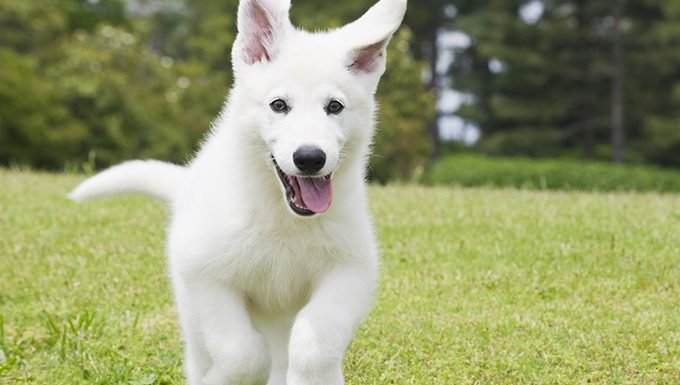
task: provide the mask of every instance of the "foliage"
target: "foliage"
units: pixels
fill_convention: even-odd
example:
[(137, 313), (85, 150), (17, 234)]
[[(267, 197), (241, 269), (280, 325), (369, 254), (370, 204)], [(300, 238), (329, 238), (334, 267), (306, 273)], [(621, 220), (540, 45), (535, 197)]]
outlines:
[(0, 48), (0, 60), (3, 64), (3, 69), (0, 73), (0, 163), (16, 162), (38, 166), (48, 166), (77, 155), (79, 149), (77, 143), (84, 140), (87, 135), (87, 131), (83, 124), (72, 118), (69, 112), (61, 103), (59, 89), (39, 73), (39, 64), (30, 57), (21, 55), (13, 51)]
[[(228, 53), (235, 37), (236, 2), (216, 2), (207, 0), (159, 2), (137, 2), (132, 6), (121, 0), (71, 0), (41, 3), (0, 0), (0, 62), (4, 63), (0, 77), (0, 165), (20, 164), (49, 169), (60, 169), (89, 162), (100, 168), (131, 158), (156, 158), (181, 163), (193, 152), (222, 105), (232, 80)], [(397, 178), (406, 179), (421, 171), (427, 156), (427, 149), (419, 135), (432, 115), (434, 100), (425, 90), (421, 80), (423, 63), (416, 61), (404, 47), (412, 44), (412, 34), (406, 30), (396, 37), (389, 54), (390, 68), (381, 86), (380, 98), (383, 108), (372, 177), (382, 181)], [(339, 25), (360, 14), (371, 2), (358, 1), (340, 6), (336, 2), (320, 13), (318, 4), (301, 3), (294, 17), (310, 27), (314, 22), (324, 27)]]
[(408, 47), (412, 39), (410, 30), (403, 28), (395, 36), (390, 46), (386, 73), (383, 77), (377, 96), (380, 107), (378, 117), (378, 131), (376, 136), (373, 155), (370, 164), (370, 178), (380, 182), (392, 180), (409, 180), (419, 177), (423, 172), (430, 153), (429, 143), (424, 133), (425, 122), (430, 121), (434, 116), (434, 95), (427, 91), (420, 75), (423, 70), (423, 64), (409, 56)]
[[(652, 161), (661, 165), (668, 166), (680, 167), (680, 109), (676, 109), (674, 113), (669, 114), (665, 116), (659, 116), (650, 118), (645, 128), (644, 134), (646, 139), (643, 150)], [(675, 85), (673, 94), (671, 98), (676, 106), (680, 106), (680, 80), (678, 80)]]
[(189, 130), (177, 126), (183, 121), (179, 100), (183, 97), (184, 89), (177, 84), (178, 76), (164, 60), (146, 49), (129, 32), (109, 26), (103, 26), (90, 35), (80, 30), (64, 43), (58, 63), (47, 70), (50, 82), (57, 85), (61, 93), (61, 103), (67, 106), (72, 116), (88, 128), (88, 135), (80, 144), (81, 157), (91, 151), (95, 151), (97, 162), (101, 165), (109, 165), (123, 159), (133, 157), (160, 157), (177, 162), (184, 160), (184, 155), (191, 150), (191, 141), (197, 138), (188, 136)]
[[(382, 251), (381, 283), (374, 309), (355, 336), (344, 364), (347, 385), (382, 384), (613, 384), (680, 384), (680, 305), (678, 224), (680, 220), (680, 198), (676, 195), (636, 194), (595, 194), (402, 186), (372, 187), (373, 214)], [(142, 198), (130, 197), (77, 205), (64, 200), (65, 193), (80, 181), (81, 177), (0, 171), (0, 235), (0, 380), (1, 384), (137, 385), (185, 385), (182, 375), (182, 347), (163, 251), (163, 235), (167, 218), (162, 206)]]
[(601, 191), (641, 191), (680, 192), (680, 172), (655, 168), (650, 166), (634, 165), (619, 166), (600, 162), (588, 162), (566, 159), (539, 160), (526, 158), (499, 158), (468, 154), (469, 155), (455, 155), (444, 157), (433, 166), (426, 178), (427, 182), (435, 184), (446, 184), (464, 186), (486, 186), (513, 187), (527, 189), (542, 189)]
[[(619, 28), (623, 43), (623, 59), (618, 63), (612, 52), (616, 40), (615, 1), (550, 0), (533, 2), (522, 0), (483, 0), (472, 6), (466, 1), (459, 1), (462, 5), (451, 26), (470, 35), (472, 44), (457, 51), (451, 71), (454, 87), (470, 95), (471, 102), (461, 108), (458, 115), (480, 127), (482, 136), (478, 149), (487, 153), (509, 155), (555, 156), (580, 150), (585, 158), (599, 158), (596, 149), (612, 142), (614, 84), (619, 64), (624, 68), (624, 86), (623, 111), (628, 160), (642, 157), (645, 161), (672, 166), (680, 166), (680, 161), (669, 152), (670, 148), (659, 144), (674, 140), (674, 133), (662, 127), (677, 123), (678, 99), (671, 97), (680, 77), (680, 57), (676, 48), (680, 34), (680, 1), (623, 0), (623, 14)], [(520, 10), (529, 3), (539, 3), (544, 9), (536, 21), (523, 20)]]

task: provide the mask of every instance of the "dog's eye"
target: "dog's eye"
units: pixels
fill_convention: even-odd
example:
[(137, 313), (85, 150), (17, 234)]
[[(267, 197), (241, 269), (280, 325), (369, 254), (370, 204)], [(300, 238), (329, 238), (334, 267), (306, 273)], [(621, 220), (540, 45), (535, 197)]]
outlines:
[(338, 114), (344, 109), (344, 105), (340, 102), (336, 100), (332, 100), (326, 107), (325, 109), (328, 114)]
[(289, 111), (289, 107), (286, 102), (281, 99), (276, 99), (270, 103), (270, 106), (273, 111), (279, 113), (284, 113)]

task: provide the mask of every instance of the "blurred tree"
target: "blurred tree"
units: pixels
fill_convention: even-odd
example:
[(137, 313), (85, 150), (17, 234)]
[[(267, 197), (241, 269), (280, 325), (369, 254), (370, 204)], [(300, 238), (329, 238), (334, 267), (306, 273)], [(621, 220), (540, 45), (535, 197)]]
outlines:
[(59, 0), (58, 5), (61, 10), (65, 13), (68, 29), (72, 31), (79, 30), (84, 30), (90, 32), (94, 31), (97, 26), (102, 23), (118, 26), (127, 25), (128, 21), (125, 5), (125, 0)]
[(23, 164), (29, 164), (39, 167), (50, 167), (67, 159), (77, 157), (79, 148), (77, 144), (87, 136), (87, 131), (84, 125), (70, 116), (69, 112), (60, 102), (58, 90), (52, 83), (38, 74), (38, 64), (36, 60), (0, 47), (0, 62), (2, 66), (0, 73), (0, 163), (5, 164), (12, 162)]
[(643, 142), (639, 145), (647, 159), (664, 166), (680, 167), (680, 51), (676, 48), (680, 46), (680, 1), (658, 2), (654, 0), (644, 0), (642, 4), (629, 11), (637, 13), (644, 12), (653, 14), (645, 24), (636, 24), (633, 33), (643, 33), (638, 44), (629, 48), (628, 55), (632, 64), (628, 64), (627, 72), (639, 85), (639, 92), (631, 106), (642, 119), (638, 123), (642, 130)]
[(50, 2), (44, 4), (28, 1), (0, 0), (0, 36), (0, 47), (12, 50), (20, 54), (28, 54), (38, 57), (43, 55), (45, 51), (38, 51), (37, 47), (47, 48), (54, 41), (61, 37), (67, 31), (67, 16), (62, 10)]
[(137, 13), (134, 25), (142, 41), (150, 42), (150, 49), (158, 55), (172, 60), (174, 69), (178, 77), (177, 82), (183, 87), (182, 96), (177, 103), (183, 112), (176, 124), (184, 130), (188, 130), (190, 141), (195, 147), (221, 108), (232, 80), (231, 74), (230, 50), (236, 35), (235, 17), (238, 2), (204, 0), (182, 1), (153, 0), (146, 2), (146, 6)]
[[(34, 165), (40, 167), (48, 167), (76, 155), (78, 149), (75, 144), (86, 136), (86, 128), (70, 116), (69, 111), (60, 104), (59, 90), (44, 76), (44, 63), (54, 52), (50, 44), (59, 38), (67, 29), (67, 17), (62, 11), (51, 4), (40, 5), (30, 2), (18, 2), (10, 0), (0, 0), (0, 28), (3, 32), (0, 36), (0, 62), (2, 66), (0, 73), (0, 163), (6, 164), (12, 162)], [(36, 52), (38, 46), (43, 49)]]
[[(459, 13), (466, 13), (476, 6), (475, 0), (422, 0), (417, 3), (410, 3), (404, 22), (412, 29), (415, 37), (412, 41), (412, 50), (417, 58), (426, 60), (429, 64), (428, 71), (428, 89), (438, 98), (446, 83), (441, 74), (436, 70), (440, 59), (440, 48), (438, 44), (439, 37), (444, 31), (452, 29), (452, 20)], [(439, 158), (441, 150), (439, 120), (440, 116), (437, 111), (427, 126), (427, 133), (430, 141), (432, 160)]]
[(603, 14), (603, 9), (597, 2), (575, 1), (544, 2), (543, 15), (532, 24), (519, 15), (524, 1), (487, 0), (484, 6), (462, 16), (457, 24), (473, 37), (473, 44), (459, 52), (452, 68), (454, 86), (474, 96), (475, 103), (463, 107), (460, 112), (461, 116), (477, 123), (484, 134), (479, 148), (487, 152), (501, 154), (517, 153), (538, 156), (557, 155), (562, 148), (575, 146), (582, 142), (587, 157), (592, 156), (596, 132), (607, 126), (609, 106), (608, 95), (610, 90), (607, 69), (610, 51), (600, 35), (590, 29)]
[[(396, 36), (389, 49), (389, 65), (378, 94), (382, 106), (371, 176), (376, 179), (409, 178), (426, 163), (428, 149), (437, 149), (438, 129), (431, 124), (429, 144), (422, 133), (434, 119), (434, 95), (445, 82), (430, 76), (429, 88), (422, 83), (423, 75), (432, 74), (438, 55), (436, 39), (441, 30), (456, 29), (471, 36), (471, 45), (457, 51), (451, 70), (454, 87), (470, 95), (471, 102), (460, 109), (459, 115), (480, 127), (483, 135), (478, 148), (488, 153), (550, 156), (582, 152), (586, 158), (612, 157), (625, 137), (626, 160), (645, 160), (668, 166), (679, 166), (680, 84), (680, 1), (638, 0), (425, 0), (410, 3), (405, 22), (409, 27)], [(221, 106), (232, 80), (228, 53), (235, 36), (236, 1), (186, 0), (100, 0), (26, 1), (0, 0), (0, 155), (0, 163), (19, 162), (47, 168), (59, 168), (69, 162), (79, 162), (96, 153), (99, 167), (130, 157), (151, 156), (178, 161), (194, 148)], [(292, 9), (293, 22), (312, 30), (340, 25), (359, 17), (375, 0), (297, 1)], [(524, 6), (540, 4), (541, 14), (531, 20), (521, 16)]]
[[(221, 106), (231, 81), (229, 52), (235, 36), (236, 1), (216, 2), (209, 0), (65, 0), (61, 2), (26, 2), (0, 0), (0, 62), (4, 65), (0, 77), (0, 164), (13, 162), (54, 169), (94, 159), (99, 168), (133, 157), (152, 157), (180, 162), (194, 149)], [(424, 65), (409, 54), (408, 46), (413, 44), (412, 33), (405, 31), (396, 36), (390, 48), (390, 68), (381, 86), (380, 95), (383, 106), (372, 177), (384, 181), (394, 178), (409, 178), (421, 170), (427, 158), (427, 140), (422, 134), (427, 121), (432, 118), (434, 100), (421, 81)], [(319, 3), (300, 2), (292, 9), (301, 12), (292, 18), (310, 28), (336, 26), (357, 17), (372, 4), (371, 0), (355, 0), (343, 4), (329, 2), (327, 10), (318, 13)]]
[[(516, 0), (483, 0), (459, 13), (454, 24), (472, 37), (472, 44), (458, 52), (451, 70), (455, 88), (471, 94), (473, 102), (462, 107), (458, 114), (480, 126), (483, 135), (478, 147), (488, 153), (551, 156), (569, 153), (580, 146), (586, 158), (609, 156), (618, 161), (623, 159), (624, 136), (629, 149), (626, 158), (635, 159), (644, 154), (652, 162), (656, 159), (649, 151), (641, 150), (651, 134), (669, 137), (666, 130), (659, 128), (672, 111), (677, 111), (677, 105), (672, 96), (674, 79), (678, 79), (677, 33), (671, 31), (677, 23), (677, 1), (661, 2), (654, 0), (623, 1), (549, 0), (538, 1)], [(532, 3), (540, 4), (541, 13), (534, 21), (522, 17), (522, 8)]]
[(387, 70), (379, 86), (378, 97), (380, 108), (377, 131), (369, 176), (373, 179), (384, 183), (390, 180), (411, 180), (419, 177), (427, 164), (431, 151), (427, 136), (423, 135), (423, 128), (435, 116), (435, 105), (434, 94), (427, 91), (427, 87), (422, 80), (421, 74), (427, 63), (413, 59), (408, 48), (412, 41), (412, 32), (404, 26), (395, 36), (389, 46), (387, 58)]
[[(182, 162), (205, 130), (222, 102), (227, 86), (218, 87), (195, 74), (213, 73), (198, 60), (177, 65), (174, 59), (151, 52), (148, 44), (128, 31), (132, 21), (121, 16), (120, 2), (110, 1), (98, 2), (96, 7), (88, 1), (74, 1), (56, 4), (0, 0), (0, 25), (9, 32), (0, 37), (3, 71), (0, 81), (0, 163), (18, 162), (46, 168), (59, 168), (68, 163), (82, 162), (92, 155), (96, 156), (98, 166), (106, 166), (129, 157), (155, 157)], [(92, 26), (79, 18), (97, 21)], [(126, 29), (115, 28), (111, 25), (119, 25)], [(214, 108), (206, 113), (207, 105)]]
[(67, 107), (72, 116), (88, 128), (87, 138), (80, 143), (81, 156), (87, 156), (90, 151), (94, 151), (99, 166), (106, 166), (129, 157), (160, 157), (174, 161), (184, 161), (184, 154), (192, 150), (186, 130), (179, 126), (181, 111), (177, 104), (185, 92), (177, 83), (177, 75), (173, 69), (173, 61), (169, 58), (159, 58), (138, 42), (133, 35), (124, 30), (105, 25), (90, 34), (83, 31), (78, 31), (62, 43), (61, 56), (47, 71), (48, 80), (59, 89), (61, 103)]

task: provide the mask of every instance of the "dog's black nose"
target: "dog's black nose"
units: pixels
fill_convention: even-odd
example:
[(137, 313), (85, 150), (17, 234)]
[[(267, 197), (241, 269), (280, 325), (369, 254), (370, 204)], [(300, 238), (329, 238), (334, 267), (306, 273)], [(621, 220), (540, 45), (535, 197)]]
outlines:
[(322, 169), (325, 164), (326, 159), (326, 155), (324, 151), (317, 147), (308, 145), (304, 145), (297, 149), (293, 154), (293, 161), (297, 168), (304, 173), (308, 173), (309, 174), (317, 172)]

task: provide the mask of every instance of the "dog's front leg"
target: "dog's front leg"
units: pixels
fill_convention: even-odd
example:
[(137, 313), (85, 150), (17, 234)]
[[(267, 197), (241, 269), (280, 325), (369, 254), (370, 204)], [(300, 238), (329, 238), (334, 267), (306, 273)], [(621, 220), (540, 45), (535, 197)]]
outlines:
[(342, 372), (342, 364), (345, 351), (359, 322), (370, 309), (375, 283), (376, 269), (371, 266), (361, 265), (338, 267), (328, 273), (319, 283), (308, 304), (299, 312), (292, 327), (289, 345), (289, 367), (287, 375), (287, 385), (340, 385), (344, 383)]
[(198, 317), (200, 332), (204, 341), (204, 346), (211, 360), (211, 364), (203, 378), (203, 385), (258, 385), (266, 383), (269, 372), (270, 363), (269, 352), (265, 339), (254, 329), (243, 297), (238, 293), (219, 283), (202, 280), (187, 287), (189, 296), (194, 302), (190, 305)]

